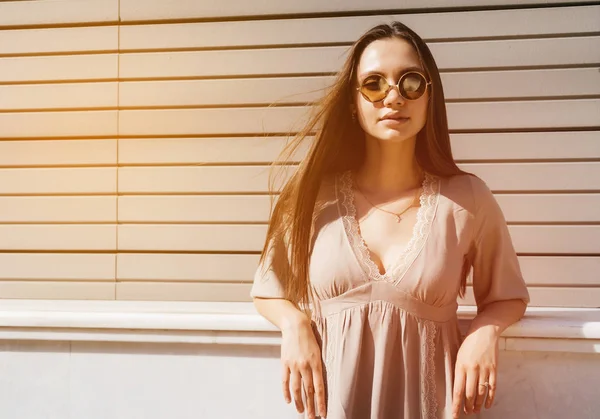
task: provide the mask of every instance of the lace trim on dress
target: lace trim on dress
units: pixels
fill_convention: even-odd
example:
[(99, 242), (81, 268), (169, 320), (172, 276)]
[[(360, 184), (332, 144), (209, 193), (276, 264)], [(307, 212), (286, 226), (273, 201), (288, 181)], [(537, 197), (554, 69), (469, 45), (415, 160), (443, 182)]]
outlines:
[(422, 419), (433, 419), (437, 418), (438, 405), (435, 378), (435, 340), (437, 329), (435, 322), (425, 320), (421, 322), (423, 327), (421, 335), (422, 349), (420, 360), (421, 362), (421, 415)]
[(411, 239), (401, 254), (396, 264), (382, 275), (377, 266), (370, 256), (370, 252), (360, 232), (360, 227), (356, 215), (356, 208), (354, 202), (352, 171), (346, 171), (340, 177), (343, 212), (342, 221), (350, 242), (356, 253), (359, 261), (370, 278), (379, 281), (388, 281), (394, 284), (398, 283), (407, 269), (419, 252), (427, 238), (435, 213), (438, 197), (439, 183), (436, 177), (426, 172), (422, 186), (423, 190), (420, 196), (420, 207), (417, 213), (417, 220), (413, 228), (413, 233)]

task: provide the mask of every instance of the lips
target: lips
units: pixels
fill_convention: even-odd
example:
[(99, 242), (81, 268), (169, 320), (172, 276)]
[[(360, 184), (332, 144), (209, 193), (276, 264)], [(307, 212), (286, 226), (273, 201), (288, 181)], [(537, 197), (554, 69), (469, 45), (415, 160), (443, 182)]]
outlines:
[(410, 119), (409, 117), (398, 114), (389, 114), (380, 119), (383, 121), (389, 120), (396, 121), (404, 121)]

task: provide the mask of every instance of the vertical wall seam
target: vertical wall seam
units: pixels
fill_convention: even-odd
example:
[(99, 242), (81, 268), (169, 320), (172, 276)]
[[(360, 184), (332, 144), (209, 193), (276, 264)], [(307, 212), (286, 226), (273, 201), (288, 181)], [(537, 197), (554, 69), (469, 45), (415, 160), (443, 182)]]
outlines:
[(120, 5), (120, 0), (117, 0), (118, 11), (117, 32), (118, 37), (117, 42), (117, 125), (116, 148), (116, 160), (115, 165), (116, 175), (115, 179), (116, 181), (116, 187), (115, 192), (116, 196), (115, 203), (116, 207), (115, 212), (116, 217), (115, 222), (115, 231), (114, 276), (115, 280), (114, 285), (114, 294), (113, 299), (117, 301), (117, 289), (118, 257), (118, 246), (119, 232), (118, 228), (119, 210), (119, 152), (120, 130), (120, 53), (121, 55), (120, 46), (120, 42), (121, 38), (120, 34), (121, 24), (121, 18), (120, 14), (121, 10)]

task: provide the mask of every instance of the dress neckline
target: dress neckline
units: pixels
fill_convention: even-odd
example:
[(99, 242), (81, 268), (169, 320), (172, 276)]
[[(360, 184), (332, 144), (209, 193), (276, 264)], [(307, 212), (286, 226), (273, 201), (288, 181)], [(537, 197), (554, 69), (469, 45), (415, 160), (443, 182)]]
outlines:
[(381, 274), (377, 265), (373, 260), (369, 250), (361, 234), (354, 201), (353, 180), (352, 172), (349, 170), (340, 174), (336, 178), (335, 186), (339, 212), (343, 223), (346, 237), (359, 263), (368, 279), (376, 281), (386, 281), (396, 284), (400, 281), (423, 248), (429, 234), (436, 211), (439, 198), (440, 182), (439, 178), (426, 172), (422, 184), (422, 191), (419, 198), (420, 206), (417, 212), (417, 220), (413, 228), (412, 236), (406, 247), (401, 253), (394, 264), (387, 269), (384, 274)]

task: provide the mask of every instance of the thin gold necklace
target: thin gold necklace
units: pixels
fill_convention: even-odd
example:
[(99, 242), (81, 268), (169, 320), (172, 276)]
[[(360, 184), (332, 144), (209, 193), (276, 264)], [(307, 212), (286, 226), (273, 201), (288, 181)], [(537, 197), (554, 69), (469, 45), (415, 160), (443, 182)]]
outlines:
[(358, 182), (356, 182), (356, 186), (357, 190), (364, 198), (367, 202), (375, 208), (381, 211), (396, 216), (396, 222), (399, 223), (402, 221), (402, 215), (415, 205), (418, 200), (420, 193), (419, 194), (421, 187), (417, 188), (415, 195), (411, 203), (407, 208), (402, 211), (398, 213), (386, 210), (371, 202), (359, 187)]

